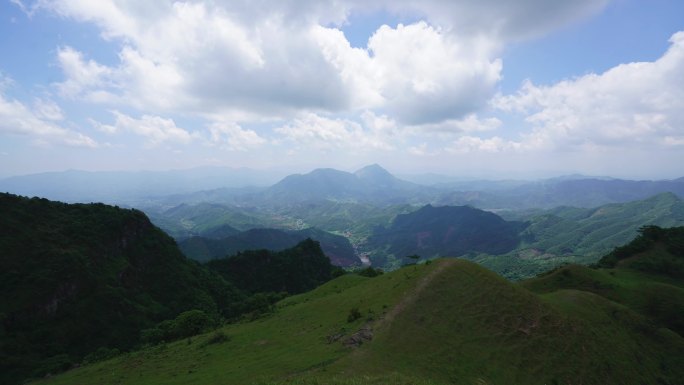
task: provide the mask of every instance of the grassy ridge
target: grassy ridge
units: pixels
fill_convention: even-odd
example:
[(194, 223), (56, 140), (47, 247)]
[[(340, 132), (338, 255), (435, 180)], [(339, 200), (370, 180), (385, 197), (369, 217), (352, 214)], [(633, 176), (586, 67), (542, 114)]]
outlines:
[[(288, 298), (278, 304), (279, 308), (275, 315), (252, 322), (229, 325), (219, 330), (231, 339), (221, 344), (205, 344), (212, 337), (212, 333), (192, 339), (192, 343), (181, 341), (124, 355), (111, 361), (80, 368), (41, 382), (49, 384), (78, 384), (87, 383), (110, 384), (171, 384), (266, 383), (324, 367), (351, 351), (338, 342), (327, 344), (327, 336), (342, 333), (348, 335), (359, 329), (369, 317), (376, 317), (385, 312), (413, 287), (420, 275), (434, 267), (425, 267), (413, 272), (403, 271), (371, 279), (353, 275), (346, 275), (328, 283), (311, 292)], [(354, 322), (346, 322), (351, 308), (358, 308), (363, 316)]]
[(559, 291), (540, 297), (520, 286), (515, 286), (479, 266), (459, 260), (449, 267), (431, 283), (429, 290), (422, 291), (416, 301), (404, 311), (386, 328), (378, 332), (377, 339), (365, 349), (346, 357), (331, 366), (347, 374), (350, 367), (356, 372), (371, 374), (380, 370), (389, 372), (396, 371), (444, 383), (537, 384), (570, 383), (596, 384), (611, 383), (652, 383), (657, 376), (666, 383), (675, 383), (681, 371), (684, 345), (681, 337), (670, 331), (655, 329), (647, 319), (635, 312), (599, 296), (576, 290)]

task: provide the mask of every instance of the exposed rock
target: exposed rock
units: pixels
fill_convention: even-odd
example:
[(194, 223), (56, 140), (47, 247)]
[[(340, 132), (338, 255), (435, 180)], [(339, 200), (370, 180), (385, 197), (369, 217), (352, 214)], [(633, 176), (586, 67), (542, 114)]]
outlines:
[(343, 345), (350, 347), (358, 347), (362, 345), (366, 341), (372, 340), (373, 336), (373, 332), (372, 328), (370, 324), (367, 324), (347, 338), (342, 341)]

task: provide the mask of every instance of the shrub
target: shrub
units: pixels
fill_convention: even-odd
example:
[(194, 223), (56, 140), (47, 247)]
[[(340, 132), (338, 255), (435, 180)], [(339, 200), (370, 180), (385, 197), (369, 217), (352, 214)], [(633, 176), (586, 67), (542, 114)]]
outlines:
[(99, 347), (96, 351), (89, 354), (85, 356), (83, 360), (83, 364), (89, 364), (98, 362), (110, 359), (119, 355), (120, 353), (119, 349), (114, 348), (110, 349), (106, 347)]
[(351, 323), (358, 319), (362, 316), (358, 308), (359, 307), (355, 307), (351, 309), (350, 310), (347, 318), (347, 322)]
[(204, 311), (198, 310), (191, 310), (180, 314), (175, 320), (174, 337), (179, 338), (190, 337), (201, 333), (207, 330), (213, 324), (212, 320)]
[(370, 266), (365, 269), (359, 271), (357, 274), (362, 276), (369, 277), (374, 277), (384, 274), (383, 270), (379, 269), (374, 269), (374, 268)]
[(216, 331), (203, 343), (203, 347), (208, 345), (224, 343), (230, 341), (230, 337), (223, 332), (221, 331)]

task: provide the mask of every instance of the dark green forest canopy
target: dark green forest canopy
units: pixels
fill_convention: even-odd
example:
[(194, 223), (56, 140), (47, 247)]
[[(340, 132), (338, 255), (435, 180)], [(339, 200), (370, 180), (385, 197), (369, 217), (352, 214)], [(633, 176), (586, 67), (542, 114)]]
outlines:
[[(183, 255), (172, 238), (153, 225), (141, 211), (99, 204), (66, 204), (38, 198), (28, 198), (0, 193), (0, 291), (4, 294), (0, 300), (0, 383), (15, 383), (29, 376), (39, 376), (64, 370), (98, 348), (128, 350), (139, 344), (141, 331), (190, 310), (200, 310), (214, 319), (232, 319), (246, 312), (269, 305), (268, 301), (280, 298), (268, 295), (252, 298), (255, 293), (277, 291), (302, 292), (330, 279), (332, 267), (317, 243), (309, 240), (264, 260), (262, 252), (250, 252), (236, 258), (234, 265), (239, 274), (222, 271), (218, 274)], [(270, 283), (261, 285), (245, 284), (250, 280)], [(243, 290), (230, 283), (233, 278)]]
[(263, 292), (286, 292), (292, 294), (300, 293), (310, 290), (331, 279), (332, 267), (328, 258), (324, 255), (319, 243), (310, 239), (306, 239), (292, 248), (277, 252), (266, 250), (248, 250), (229, 257), (213, 260), (207, 263), (209, 269), (218, 273), (227, 280), (234, 283), (237, 287), (250, 293)]

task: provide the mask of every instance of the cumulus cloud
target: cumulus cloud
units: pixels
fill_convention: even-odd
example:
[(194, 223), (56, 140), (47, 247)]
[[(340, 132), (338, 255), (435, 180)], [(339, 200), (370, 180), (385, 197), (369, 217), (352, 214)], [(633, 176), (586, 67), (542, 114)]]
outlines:
[(165, 142), (188, 143), (199, 136), (195, 133), (191, 133), (182, 128), (178, 127), (172, 119), (163, 118), (159, 116), (145, 115), (138, 119), (132, 117), (117, 111), (112, 111), (115, 117), (115, 121), (113, 125), (107, 125), (92, 121), (100, 130), (110, 133), (114, 133), (123, 131), (130, 132), (143, 137), (147, 138), (147, 145), (156, 145)]
[(105, 87), (106, 78), (111, 74), (111, 69), (99, 64), (92, 60), (85, 60), (82, 53), (77, 51), (70, 47), (63, 47), (58, 50), (57, 57), (58, 62), (66, 78), (64, 82), (56, 84), (58, 90), (62, 96), (72, 98), (78, 97), (94, 89), (100, 90)]
[(360, 108), (383, 108), (403, 123), (411, 125), (438, 122), (450, 119), (457, 119), (482, 107), (493, 94), (495, 86), (501, 78), (501, 60), (492, 58), (495, 52), (495, 43), (485, 38), (456, 37), (423, 21), (407, 25), (398, 25), (395, 29), (383, 24), (369, 40), (367, 49), (351, 47), (341, 31), (332, 28), (316, 27), (311, 31), (329, 63), (336, 69), (343, 84), (350, 94), (350, 106)]
[(500, 119), (494, 117), (480, 118), (476, 113), (471, 113), (461, 119), (450, 119), (437, 123), (433, 123), (418, 125), (414, 127), (415, 129), (425, 133), (459, 134), (493, 131), (501, 127), (503, 123)]
[[(304, 113), (289, 124), (276, 128), (274, 131), (286, 139), (301, 145), (322, 150), (328, 150), (336, 148), (342, 148), (355, 150), (372, 149), (393, 149), (392, 143), (385, 138), (384, 131), (371, 128), (370, 130), (366, 129), (359, 123), (348, 119), (332, 119), (312, 113)], [(373, 119), (369, 115), (365, 115), (367, 119)]]
[[(68, 47), (59, 50), (58, 58), (66, 79), (57, 85), (63, 95), (103, 103), (127, 103), (141, 110), (162, 113), (173, 111), (200, 114), (219, 114), (239, 120), (295, 116), (303, 111), (345, 113), (370, 109), (379, 110), (404, 124), (422, 124), (462, 118), (482, 107), (491, 96), (501, 76), (501, 61), (496, 58), (503, 43), (509, 39), (534, 35), (595, 12), (608, 1), (584, 0), (558, 3), (539, 0), (512, 2), (500, 0), (443, 2), (410, 0), (365, 2), (354, 0), (295, 1), (291, 0), (263, 3), (243, 0), (209, 2), (157, 1), (153, 2), (65, 0), (40, 0), (37, 7), (68, 18), (97, 25), (104, 39), (121, 44), (118, 63), (105, 65), (86, 59), (86, 55)], [(352, 48), (339, 28), (353, 11), (383, 10), (395, 14), (416, 13), (424, 20), (409, 25), (381, 26), (370, 39), (367, 48)]]
[(524, 137), (526, 146), (544, 149), (652, 145), (678, 146), (684, 136), (684, 32), (678, 32), (670, 38), (671, 45), (665, 54), (655, 62), (638, 62), (619, 65), (601, 74), (591, 74), (547, 86), (526, 82), (517, 94), (498, 97), (493, 104), (503, 111), (524, 113), (526, 121), (535, 128)]
[[(346, 91), (342, 86), (338, 75), (316, 47), (307, 24), (303, 26), (294, 25), (277, 13), (263, 15), (258, 19), (241, 18), (240, 12), (231, 12), (240, 4), (229, 4), (232, 8), (228, 9), (215, 4), (176, 2), (158, 2), (142, 5), (133, 2), (93, 1), (45, 1), (45, 6), (61, 15), (81, 21), (95, 23), (101, 28), (104, 38), (123, 42), (118, 64), (105, 67), (91, 61), (85, 61), (71, 50), (61, 50), (59, 59), (67, 79), (59, 88), (74, 94), (86, 88), (101, 91), (115, 91), (119, 101), (130, 103), (141, 109), (147, 107), (160, 111), (181, 110), (200, 113), (235, 112), (278, 115), (281, 111), (302, 108), (340, 109), (346, 106)], [(102, 78), (109, 80), (109, 90), (102, 83)]]
[(28, 136), (40, 143), (49, 144), (54, 143), (77, 147), (88, 147), (93, 148), (98, 146), (97, 142), (91, 138), (81, 133), (62, 127), (53, 121), (62, 119), (61, 110), (55, 103), (44, 101), (37, 101), (36, 105), (36, 109), (32, 109), (17, 100), (10, 100), (0, 93), (0, 133)]
[(497, 59), (490, 60), (491, 52), (486, 39), (477, 39), (473, 40), (457, 39), (422, 21), (411, 25), (400, 25), (395, 28), (383, 26), (371, 37), (368, 47), (373, 57), (373, 63), (380, 68), (380, 91), (386, 103), (385, 107), (397, 118), (409, 124), (429, 123), (454, 118), (459, 118), (486, 104), (500, 78), (501, 61)]
[(232, 122), (214, 122), (209, 127), (210, 139), (212, 144), (218, 145), (229, 150), (238, 151), (245, 151), (251, 149), (257, 148), (266, 143), (265, 139), (258, 135), (255, 131), (241, 128), (240, 126)]

